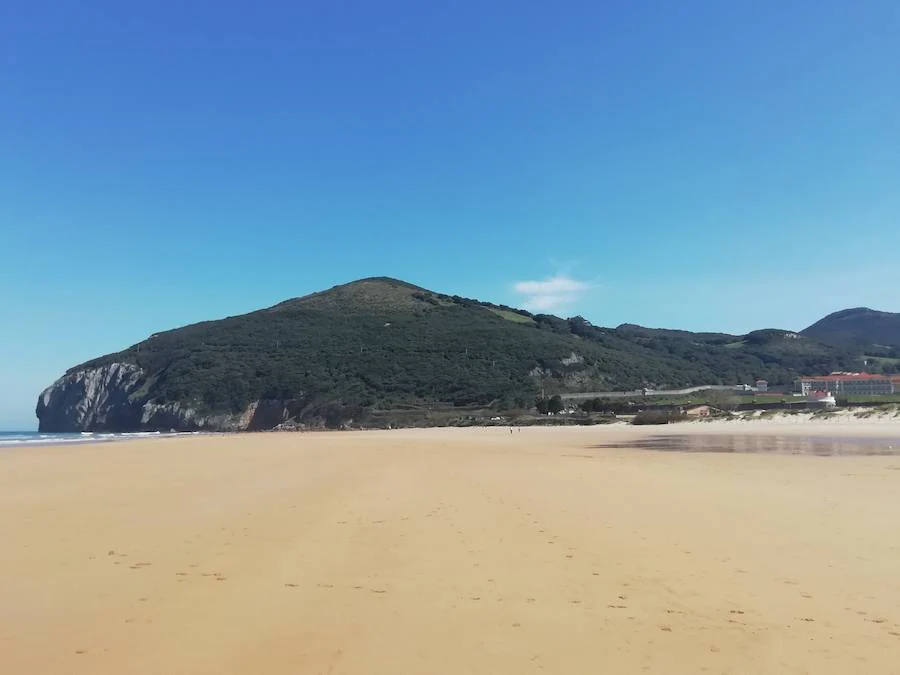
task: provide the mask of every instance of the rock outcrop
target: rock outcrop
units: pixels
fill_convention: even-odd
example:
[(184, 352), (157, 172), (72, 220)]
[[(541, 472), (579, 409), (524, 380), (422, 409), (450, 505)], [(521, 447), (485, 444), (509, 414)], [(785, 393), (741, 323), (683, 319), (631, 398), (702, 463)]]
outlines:
[(135, 365), (124, 363), (112, 363), (99, 367), (69, 372), (41, 393), (38, 402), (36, 412), (40, 422), (39, 427), (42, 432), (72, 432), (106, 430), (111, 431), (130, 431), (138, 428), (141, 413), (140, 406), (132, 402), (132, 396), (141, 386), (144, 380), (143, 371)]
[(213, 431), (222, 432), (274, 430), (325, 427), (340, 428), (349, 418), (344, 415), (334, 416), (334, 406), (310, 409), (299, 399), (261, 399), (252, 401), (239, 413), (203, 412), (182, 401), (158, 403), (151, 394), (152, 382), (139, 366), (123, 362), (114, 362), (101, 366), (80, 368), (69, 372), (43, 391), (39, 398), (36, 410), (40, 432), (51, 432)]
[(115, 362), (97, 367), (89, 367), (69, 372), (43, 391), (39, 398), (36, 410), (40, 432), (52, 432), (192, 431), (198, 430), (219, 431), (240, 431), (275, 427), (287, 419), (287, 408), (279, 401), (258, 401), (251, 403), (245, 411), (232, 415), (223, 413), (204, 415), (188, 405), (179, 402), (157, 403), (146, 399), (147, 379), (143, 370), (134, 364)]

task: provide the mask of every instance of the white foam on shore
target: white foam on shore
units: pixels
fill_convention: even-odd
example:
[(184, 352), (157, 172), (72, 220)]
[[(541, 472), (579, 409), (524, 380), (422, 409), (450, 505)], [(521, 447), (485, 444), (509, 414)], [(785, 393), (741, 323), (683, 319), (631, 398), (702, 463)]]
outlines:
[(146, 438), (174, 437), (179, 436), (192, 435), (200, 432), (170, 432), (148, 431), (146, 432), (111, 433), (106, 432), (100, 433), (85, 432), (66, 434), (42, 433), (38, 432), (8, 433), (0, 433), (0, 448), (9, 447), (61, 445), (70, 445), (131, 440)]

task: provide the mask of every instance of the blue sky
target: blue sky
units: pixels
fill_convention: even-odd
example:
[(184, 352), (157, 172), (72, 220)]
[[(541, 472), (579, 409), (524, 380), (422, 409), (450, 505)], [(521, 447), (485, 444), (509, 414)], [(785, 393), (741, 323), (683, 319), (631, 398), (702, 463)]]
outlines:
[(570, 315), (580, 313), (601, 326), (621, 323), (739, 332), (769, 326), (799, 329), (835, 309), (863, 305), (900, 312), (900, 40), (900, 5), (894, 1), (791, 1), (423, 2), (410, 0), (269, 2), (206, 1), (154, 2), (4, 0), (0, 10), (0, 428), (32, 427), (36, 394), (72, 364), (137, 342), (156, 330), (250, 310), (361, 277), (387, 274), (437, 290)]

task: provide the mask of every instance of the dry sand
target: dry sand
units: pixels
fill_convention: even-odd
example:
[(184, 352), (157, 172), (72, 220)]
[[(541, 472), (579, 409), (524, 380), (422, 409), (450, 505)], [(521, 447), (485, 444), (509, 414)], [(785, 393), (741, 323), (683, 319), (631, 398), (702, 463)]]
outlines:
[[(0, 674), (345, 674), (364, 675), (582, 673), (900, 673), (900, 457), (825, 457), (760, 454), (686, 454), (591, 447), (658, 433), (662, 430), (611, 427), (583, 429), (490, 429), (205, 437), (0, 451)], [(777, 424), (726, 424), (729, 433), (760, 434), (783, 431)], [(663, 428), (663, 433), (711, 433), (705, 424)], [(900, 425), (880, 427), (880, 433), (900, 437)], [(840, 432), (807, 425), (807, 434)]]

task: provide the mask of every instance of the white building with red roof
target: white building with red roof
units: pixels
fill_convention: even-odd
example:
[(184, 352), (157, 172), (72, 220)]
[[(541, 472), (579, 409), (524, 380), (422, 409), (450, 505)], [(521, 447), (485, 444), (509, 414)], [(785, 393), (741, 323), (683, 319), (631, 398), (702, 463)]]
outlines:
[(801, 377), (797, 383), (797, 388), (800, 393), (807, 396), (814, 392), (829, 392), (836, 396), (847, 395), (880, 395), (891, 394), (900, 389), (900, 378), (889, 376), (864, 373), (833, 373), (827, 376)]

